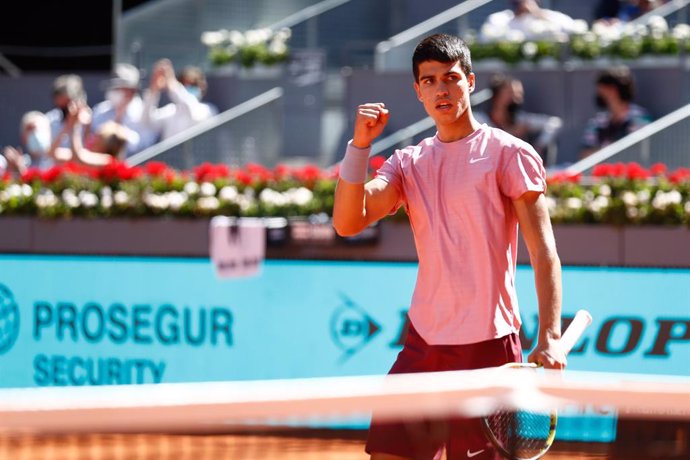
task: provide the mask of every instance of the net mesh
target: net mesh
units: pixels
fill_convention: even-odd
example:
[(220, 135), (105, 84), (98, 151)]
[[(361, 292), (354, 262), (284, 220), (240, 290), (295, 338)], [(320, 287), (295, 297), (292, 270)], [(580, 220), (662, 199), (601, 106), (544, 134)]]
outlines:
[[(521, 444), (508, 446), (520, 458), (530, 458), (541, 450), (544, 436), (552, 422), (549, 411), (558, 411), (558, 426), (565, 425), (574, 409), (605, 407), (616, 425), (616, 434), (608, 443), (556, 439), (545, 457), (550, 459), (595, 458), (622, 459), (690, 459), (690, 377), (589, 373), (570, 371), (563, 373), (526, 373), (513, 369), (486, 369), (405, 375), (302, 379), (287, 380), (115, 386), (9, 389), (0, 390), (0, 459), (86, 459), (177, 458), (287, 459), (298, 458), (368, 459), (364, 449), (368, 419), (372, 412), (386, 420), (415, 421), (422, 419), (440, 422), (461, 417), (480, 417), (501, 411), (509, 417), (490, 417), (493, 423), (502, 424), (504, 433), (518, 433)], [(580, 420), (580, 435), (587, 431), (586, 421)]]
[(557, 415), (555, 414), (530, 411), (509, 411), (499, 410), (483, 419), (489, 436), (493, 436), (500, 447), (506, 454), (521, 459), (529, 459), (536, 458), (548, 449), (552, 440), (552, 430), (555, 430)]

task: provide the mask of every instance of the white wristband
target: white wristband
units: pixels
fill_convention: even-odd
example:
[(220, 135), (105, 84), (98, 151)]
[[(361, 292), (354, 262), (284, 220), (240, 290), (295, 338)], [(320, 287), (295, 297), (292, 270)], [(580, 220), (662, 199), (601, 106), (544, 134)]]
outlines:
[(363, 149), (358, 148), (352, 145), (352, 141), (349, 141), (347, 147), (345, 155), (340, 164), (339, 173), (340, 178), (350, 183), (356, 184), (365, 183), (367, 179), (368, 171), (368, 162), (371, 149), (370, 147)]

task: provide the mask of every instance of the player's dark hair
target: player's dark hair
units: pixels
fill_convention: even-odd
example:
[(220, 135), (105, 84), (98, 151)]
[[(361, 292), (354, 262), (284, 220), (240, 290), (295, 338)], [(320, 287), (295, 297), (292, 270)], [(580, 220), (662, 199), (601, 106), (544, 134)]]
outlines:
[(447, 63), (459, 61), (461, 68), (467, 77), (472, 71), (470, 51), (466, 43), (459, 37), (447, 34), (434, 34), (423, 39), (415, 48), (412, 58), (412, 64), (415, 81), (419, 80), (419, 64), (426, 61), (435, 61)]
[(618, 66), (601, 71), (597, 79), (597, 84), (610, 85), (615, 86), (621, 99), (627, 102), (631, 102), (634, 97), (635, 87), (632, 73), (628, 67), (624, 66)]

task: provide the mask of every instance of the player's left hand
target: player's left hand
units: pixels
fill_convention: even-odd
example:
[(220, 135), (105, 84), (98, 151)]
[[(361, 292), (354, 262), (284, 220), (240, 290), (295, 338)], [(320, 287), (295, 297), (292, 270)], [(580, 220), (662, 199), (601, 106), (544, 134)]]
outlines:
[(568, 363), (565, 355), (561, 349), (559, 340), (552, 338), (546, 338), (548, 339), (540, 340), (534, 350), (528, 355), (528, 361), (534, 363), (539, 364), (547, 369), (564, 369)]

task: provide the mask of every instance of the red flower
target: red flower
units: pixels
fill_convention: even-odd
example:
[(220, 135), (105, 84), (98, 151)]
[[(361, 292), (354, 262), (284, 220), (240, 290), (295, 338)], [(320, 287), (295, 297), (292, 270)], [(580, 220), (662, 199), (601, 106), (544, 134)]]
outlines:
[(687, 181), (690, 181), (690, 168), (679, 168), (669, 175), (669, 179), (672, 183), (677, 184)]
[(252, 184), (253, 180), (252, 176), (246, 172), (242, 170), (236, 170), (234, 174), (237, 181), (246, 186), (248, 186)]
[(21, 176), (21, 181), (25, 183), (31, 183), (35, 181), (41, 181), (41, 172), (38, 168), (34, 167), (29, 167)]
[(593, 168), (592, 175), (595, 177), (608, 177), (612, 175), (612, 166), (609, 164), (598, 164)]
[(147, 175), (154, 177), (163, 177), (167, 175), (169, 169), (168, 165), (162, 162), (153, 161), (145, 164), (144, 167)]
[(273, 179), (273, 175), (269, 169), (262, 165), (255, 163), (247, 163), (244, 168), (246, 172), (250, 175), (256, 180), (260, 182), (267, 182)]
[(213, 168), (213, 164), (206, 162), (194, 167), (194, 172), (195, 178), (197, 182), (201, 182), (205, 181), (207, 177), (211, 175)]
[(116, 170), (117, 176), (119, 180), (124, 181), (135, 179), (142, 176), (144, 172), (142, 168), (138, 166), (131, 167), (125, 163), (118, 163)]
[(293, 173), (291, 168), (288, 166), (283, 164), (279, 164), (274, 167), (273, 174), (275, 180), (282, 180), (291, 177)]
[(374, 156), (369, 159), (369, 167), (375, 172), (377, 172), (382, 166), (385, 162), (387, 160), (383, 156), (377, 155), (378, 156)]
[(98, 173), (96, 178), (104, 181), (108, 183), (113, 182), (119, 178), (118, 171), (118, 162), (112, 161), (102, 167), (98, 171)]
[(611, 176), (621, 178), (626, 176), (626, 171), (627, 169), (625, 164), (621, 162), (612, 165)]
[(316, 166), (312, 165), (306, 165), (296, 171), (295, 174), (298, 180), (309, 183), (311, 183), (321, 178), (322, 176), (321, 170)]
[(655, 163), (650, 167), (650, 171), (652, 175), (659, 176), (665, 175), (667, 171), (667, 166), (662, 163)]
[(170, 184), (174, 182), (177, 176), (175, 171), (169, 169), (167, 170), (166, 170), (162, 177), (164, 178), (167, 184)]
[(60, 166), (56, 165), (46, 170), (41, 172), (40, 177), (41, 181), (48, 184), (52, 184), (56, 181), (62, 176), (63, 170)]
[(650, 173), (639, 164), (635, 162), (632, 162), (627, 165), (627, 175), (628, 179), (633, 180), (645, 180), (650, 177)]
[(194, 168), (194, 175), (197, 182), (212, 182), (218, 179), (231, 177), (231, 170), (227, 165), (223, 164), (216, 165), (206, 162)]

